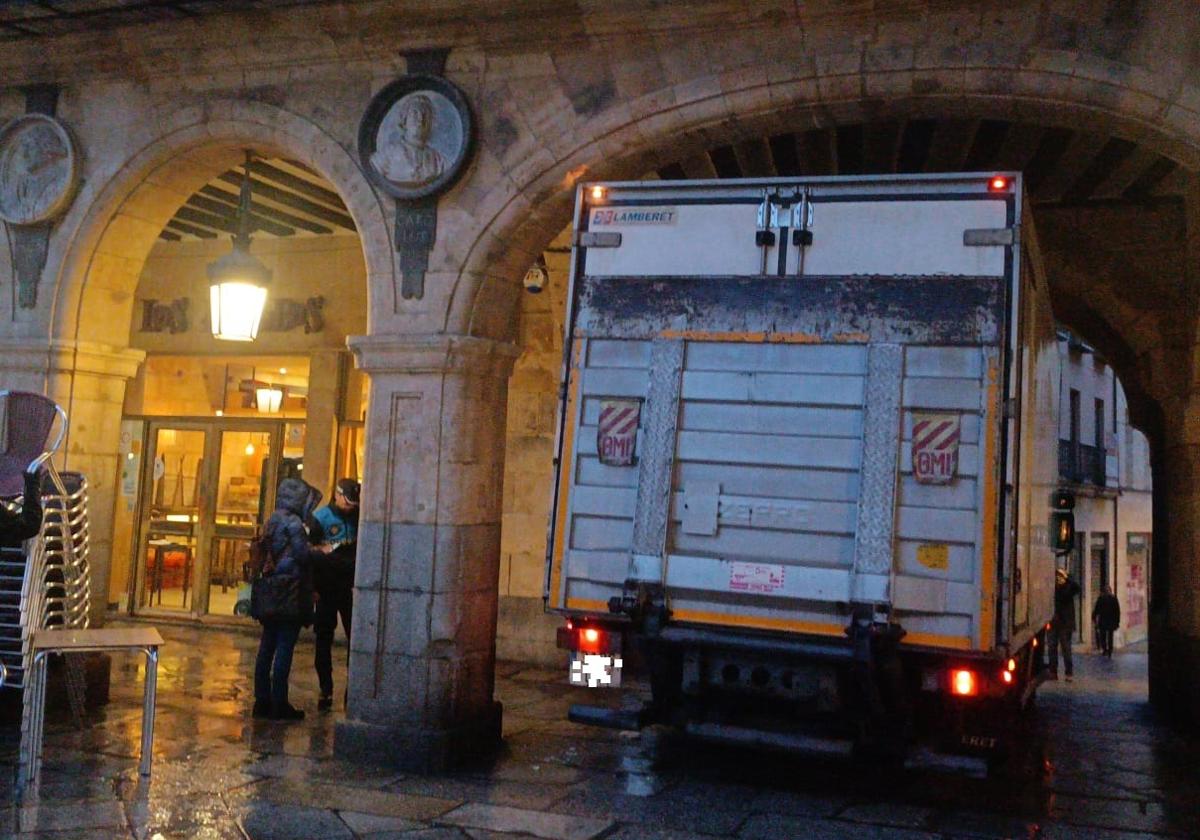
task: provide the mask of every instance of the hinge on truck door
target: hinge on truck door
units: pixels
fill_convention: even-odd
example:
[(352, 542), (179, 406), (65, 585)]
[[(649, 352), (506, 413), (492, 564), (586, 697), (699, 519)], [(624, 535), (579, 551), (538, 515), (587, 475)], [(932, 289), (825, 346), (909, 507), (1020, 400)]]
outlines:
[(1017, 243), (1017, 226), (1006, 228), (978, 229), (970, 229), (964, 230), (963, 239), (964, 246), (1011, 246)]
[(611, 248), (620, 247), (622, 240), (621, 232), (606, 231), (602, 232), (584, 231), (576, 235), (574, 244), (580, 247), (601, 248)]

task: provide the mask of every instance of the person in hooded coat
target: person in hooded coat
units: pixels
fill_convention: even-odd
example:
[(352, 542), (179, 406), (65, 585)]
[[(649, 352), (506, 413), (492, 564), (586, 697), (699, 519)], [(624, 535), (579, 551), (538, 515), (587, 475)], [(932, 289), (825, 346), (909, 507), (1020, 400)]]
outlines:
[(1068, 682), (1073, 681), (1072, 639), (1076, 628), (1075, 613), (1075, 598), (1080, 594), (1080, 587), (1069, 575), (1066, 569), (1061, 568), (1056, 570), (1056, 584), (1054, 592), (1054, 609), (1048, 641), (1049, 647), (1049, 663), (1050, 679), (1057, 679), (1059, 651), (1061, 651), (1065, 667), (1065, 677)]
[(40, 471), (24, 473), (24, 491), (20, 512), (14, 512), (0, 504), (0, 547), (11, 548), (19, 548), (24, 541), (37, 535), (41, 528), (43, 513), (41, 502), (41, 478)]
[(312, 605), (312, 570), (315, 560), (324, 553), (325, 547), (310, 545), (305, 524), (321, 499), (321, 492), (300, 479), (288, 478), (279, 484), (276, 497), (276, 508), (268, 520), (264, 532), (270, 557), (275, 565), (272, 575), (287, 575), (300, 577), (300, 615), (294, 620), (262, 620), (262, 633), (255, 668), (253, 717), (281, 720), (298, 720), (304, 718), (304, 712), (293, 707), (288, 701), (288, 683), (294, 650), (301, 628), (311, 623)]

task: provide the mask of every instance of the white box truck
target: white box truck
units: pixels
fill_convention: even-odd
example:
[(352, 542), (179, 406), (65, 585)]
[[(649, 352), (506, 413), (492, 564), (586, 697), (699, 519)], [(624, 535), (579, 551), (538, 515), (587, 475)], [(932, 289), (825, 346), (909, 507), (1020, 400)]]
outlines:
[[(624, 655), (643, 659), (654, 697), (642, 720), (670, 721), (698, 737), (823, 752), (989, 756), (1004, 746), (1043, 675), (1043, 633), (1052, 613), (1055, 553), (1057, 456), (1058, 362), (1053, 319), (1019, 173), (680, 182), (595, 183), (578, 188), (557, 459), (546, 578), (546, 608), (565, 617), (557, 642), (572, 653), (572, 680), (614, 685)], [(581, 707), (576, 719), (613, 723)]]

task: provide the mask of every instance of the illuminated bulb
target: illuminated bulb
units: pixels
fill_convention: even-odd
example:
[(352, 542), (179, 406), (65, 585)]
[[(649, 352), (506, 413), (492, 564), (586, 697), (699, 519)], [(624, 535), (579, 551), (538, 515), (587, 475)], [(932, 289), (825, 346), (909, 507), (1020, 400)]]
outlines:
[(598, 641), (599, 637), (599, 632), (591, 627), (583, 631), (584, 638), (587, 642), (594, 643)]
[(1003, 683), (1010, 684), (1013, 682), (1013, 674), (1009, 671), (1002, 672)]
[(591, 188), (591, 195), (594, 200), (603, 200), (606, 192), (603, 186), (596, 185)]
[(255, 447), (252, 443), (248, 443), (244, 449), (245, 455), (250, 456), (254, 455), (255, 451)]
[(216, 410), (215, 412), (215, 416), (219, 417), (223, 417), (225, 413), (221, 410)]
[(1008, 187), (1008, 179), (1001, 176), (996, 176), (991, 179), (989, 183), (989, 188), (994, 191), (1005, 191)]
[(287, 373), (287, 369), (282, 367), (278, 370), (281, 375), (286, 375)]
[(1010, 658), (1007, 663), (1007, 670), (1010, 672), (1015, 671), (1017, 667), (1017, 664), (1015, 659)]
[(954, 694), (964, 696), (973, 696), (976, 692), (976, 680), (975, 675), (972, 671), (963, 669), (952, 671), (951, 687)]

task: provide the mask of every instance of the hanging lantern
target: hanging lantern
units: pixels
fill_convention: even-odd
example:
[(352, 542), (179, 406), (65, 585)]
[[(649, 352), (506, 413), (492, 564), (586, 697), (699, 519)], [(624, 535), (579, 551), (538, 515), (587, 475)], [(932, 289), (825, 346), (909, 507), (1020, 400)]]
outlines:
[(210, 313), (213, 337), (225, 340), (250, 341), (256, 338), (267, 295), (266, 285), (270, 282), (272, 273), (264, 264), (249, 253), (251, 224), (250, 217), (251, 189), (250, 172), (251, 154), (247, 152), (237, 217), (238, 232), (234, 235), (232, 252), (208, 265), (207, 270), (210, 283)]
[(281, 407), (283, 396), (283, 389), (268, 385), (260, 386), (255, 389), (256, 401), (257, 410), (261, 413), (279, 413)]

